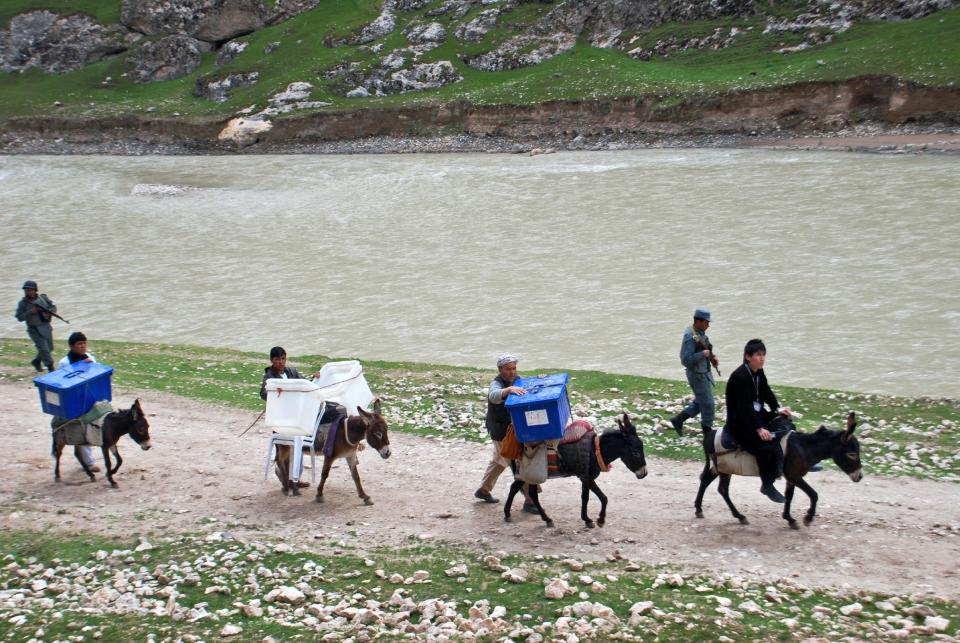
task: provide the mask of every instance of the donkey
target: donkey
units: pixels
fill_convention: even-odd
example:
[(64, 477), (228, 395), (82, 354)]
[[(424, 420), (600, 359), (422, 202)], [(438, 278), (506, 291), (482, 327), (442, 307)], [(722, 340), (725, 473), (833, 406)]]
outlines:
[[(818, 493), (803, 479), (813, 465), (831, 457), (839, 468), (847, 474), (853, 482), (859, 482), (863, 476), (859, 442), (853, 434), (856, 427), (856, 414), (852, 412), (848, 414), (845, 431), (832, 431), (821, 425), (812, 435), (793, 430), (789, 434), (784, 461), (784, 476), (786, 480), (785, 502), (782, 516), (794, 530), (800, 527), (790, 512), (795, 489), (799, 487), (810, 498), (810, 505), (803, 521), (808, 527), (814, 520), (818, 498)], [(719, 492), (724, 499), (732, 514), (742, 524), (749, 524), (747, 518), (736, 509), (729, 496), (729, 485), (732, 474), (718, 473), (717, 468), (717, 457), (715, 453), (715, 431), (711, 431), (704, 438), (705, 467), (700, 476), (700, 486), (695, 503), (696, 518), (703, 518), (702, 502), (705, 491), (715, 478), (720, 477)]]
[[(102, 423), (102, 450), (105, 466), (105, 475), (113, 488), (119, 487), (113, 478), (123, 462), (118, 450), (117, 443), (120, 437), (127, 434), (144, 450), (149, 450), (152, 446), (149, 434), (149, 425), (138, 398), (128, 410), (114, 411), (105, 416)], [(65, 424), (54, 430), (53, 435), (52, 455), (55, 459), (54, 481), (61, 481), (60, 470), (60, 458), (67, 440)], [(74, 445), (74, 453), (92, 482), (96, 480), (95, 476), (83, 459), (81, 454), (80, 445)], [(110, 451), (114, 454), (117, 466), (111, 467)]]
[[(601, 509), (595, 525), (604, 527), (608, 500), (596, 482), (603, 466), (597, 456), (597, 447), (603, 463), (608, 464), (622, 458), (626, 467), (640, 479), (646, 477), (647, 472), (643, 443), (626, 412), (622, 418), (617, 418), (618, 430), (605, 431), (600, 437), (591, 431), (575, 442), (559, 445), (557, 449), (562, 462), (560, 477), (577, 476), (581, 482), (581, 517), (587, 528), (594, 528), (595, 524), (587, 513), (590, 490), (600, 499)], [(511, 504), (525, 482), (516, 479), (512, 484), (504, 508), (505, 522), (511, 522)], [(549, 528), (555, 524), (546, 514), (539, 501), (539, 485), (530, 484), (529, 494), (541, 517)]]
[[(359, 496), (367, 506), (374, 504), (371, 498), (363, 490), (359, 472), (357, 454), (364, 440), (379, 453), (383, 459), (389, 458), (391, 454), (387, 423), (381, 413), (381, 402), (378, 397), (374, 402), (372, 413), (358, 406), (359, 416), (350, 417), (344, 420), (336, 434), (331, 456), (326, 455), (322, 436), (318, 435), (314, 445), (315, 450), (325, 452), (321, 477), (316, 496), (316, 502), (324, 502), (323, 489), (334, 461), (340, 458), (346, 459)], [(276, 467), (285, 494), (301, 495), (297, 485), (290, 482), (289, 469), (291, 463), (292, 447), (282, 446), (277, 448)]]

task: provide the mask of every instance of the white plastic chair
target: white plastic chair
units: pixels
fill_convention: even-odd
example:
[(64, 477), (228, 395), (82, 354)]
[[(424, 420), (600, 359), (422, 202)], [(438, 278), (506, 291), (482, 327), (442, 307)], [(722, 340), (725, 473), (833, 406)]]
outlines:
[(272, 430), (265, 461), (264, 480), (268, 479), (274, 448), (282, 445), (292, 447), (293, 455), (290, 467), (290, 480), (295, 482), (299, 481), (305, 444), (309, 444), (311, 459), (311, 480), (316, 481), (316, 460), (315, 441), (326, 405), (320, 393), (320, 388), (313, 382), (306, 380), (276, 378), (266, 380), (267, 402), (265, 416), (265, 426)]
[(349, 417), (358, 415), (357, 406), (367, 408), (374, 397), (363, 375), (362, 365), (356, 360), (343, 361), (326, 363), (321, 369), (317, 378), (312, 381), (318, 387), (320, 396), (327, 402), (336, 402), (345, 408)]

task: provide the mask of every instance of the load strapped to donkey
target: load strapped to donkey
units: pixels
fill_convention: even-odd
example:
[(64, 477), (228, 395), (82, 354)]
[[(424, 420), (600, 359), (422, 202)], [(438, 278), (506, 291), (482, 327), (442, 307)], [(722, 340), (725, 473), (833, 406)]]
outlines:
[(568, 374), (561, 373), (537, 378), (519, 378), (515, 385), (527, 390), (526, 395), (509, 396), (505, 404), (510, 413), (512, 421), (500, 455), (516, 462), (516, 477), (504, 506), (505, 520), (509, 522), (512, 502), (523, 485), (528, 484), (530, 498), (548, 527), (554, 524), (540, 505), (538, 485), (550, 478), (576, 476), (581, 480), (581, 518), (589, 529), (595, 524), (587, 514), (589, 491), (593, 492), (601, 501), (601, 509), (597, 522), (601, 527), (605, 523), (607, 499), (595, 482), (600, 473), (609, 469), (609, 464), (620, 457), (637, 478), (646, 477), (646, 466), (642, 442), (625, 412), (617, 421), (619, 429), (598, 435), (587, 420), (572, 420), (567, 389)]
[[(122, 463), (116, 441), (123, 435), (129, 435), (144, 450), (151, 448), (148, 422), (138, 400), (134, 402), (129, 410), (113, 411), (111, 404), (112, 395), (111, 378), (114, 368), (99, 363), (82, 361), (64, 367), (34, 379), (40, 398), (43, 412), (54, 416), (51, 421), (52, 435), (52, 455), (55, 460), (54, 479), (60, 481), (60, 457), (64, 446), (74, 446), (74, 454), (91, 481), (95, 480), (94, 472), (81, 454), (81, 446), (100, 446), (104, 459), (106, 477), (112, 487), (118, 487), (113, 478)], [(115, 466), (111, 463), (110, 452), (116, 460)]]
[[(311, 457), (311, 478), (316, 481), (316, 458), (318, 451), (324, 455), (324, 468), (317, 499), (322, 502), (322, 488), (333, 460), (342, 456), (347, 459), (361, 498), (372, 505), (360, 486), (356, 454), (360, 441), (365, 439), (384, 459), (390, 455), (386, 424), (381, 415), (379, 399), (375, 399), (363, 375), (363, 368), (358, 360), (332, 362), (324, 365), (315, 380), (271, 378), (266, 380), (267, 400), (265, 414), (265, 426), (272, 430), (265, 461), (264, 476), (266, 480), (276, 450), (275, 470), (285, 493), (291, 491), (298, 496), (304, 451)], [(372, 412), (365, 410), (373, 402)]]
[(51, 428), (54, 433), (62, 432), (60, 439), (63, 444), (73, 446), (102, 446), (101, 419), (113, 410), (110, 401), (112, 397), (111, 377), (114, 369), (108, 365), (92, 362), (81, 361), (38, 377), (33, 380), (40, 397), (42, 412), (54, 416), (51, 420)]

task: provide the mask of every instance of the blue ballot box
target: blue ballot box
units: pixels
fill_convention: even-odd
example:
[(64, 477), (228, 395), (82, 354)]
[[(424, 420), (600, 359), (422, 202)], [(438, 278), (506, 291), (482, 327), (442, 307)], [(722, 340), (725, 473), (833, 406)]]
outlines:
[(33, 380), (40, 396), (41, 406), (44, 413), (71, 419), (77, 418), (89, 411), (98, 400), (112, 400), (111, 379), (114, 368), (103, 364), (90, 362), (78, 362), (66, 367), (38, 377)]
[(515, 429), (518, 441), (524, 443), (562, 438), (564, 429), (570, 421), (571, 414), (567, 388), (569, 377), (567, 373), (558, 373), (541, 378), (535, 377), (519, 378), (512, 384), (528, 390), (526, 395), (512, 395), (507, 398), (505, 405), (509, 412)]

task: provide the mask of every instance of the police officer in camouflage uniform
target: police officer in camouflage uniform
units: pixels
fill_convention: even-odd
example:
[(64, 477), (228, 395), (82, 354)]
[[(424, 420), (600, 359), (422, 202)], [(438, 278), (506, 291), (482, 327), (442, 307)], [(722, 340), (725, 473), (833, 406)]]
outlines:
[(706, 334), (711, 318), (711, 311), (698, 307), (694, 313), (694, 324), (687, 328), (683, 336), (680, 353), (680, 361), (686, 369), (686, 377), (694, 395), (694, 400), (677, 415), (669, 420), (679, 436), (683, 436), (683, 422), (700, 414), (701, 428), (705, 434), (712, 429), (715, 413), (715, 403), (712, 388), (714, 382), (711, 371), (711, 366), (718, 367), (719, 362), (712, 350), (712, 346)]
[(23, 283), (24, 296), (18, 304), (15, 315), (17, 320), (25, 322), (29, 336), (37, 348), (37, 355), (31, 362), (37, 372), (42, 371), (41, 364), (45, 365), (48, 371), (53, 371), (53, 360), (51, 352), (53, 348), (53, 333), (50, 321), (53, 316), (41, 309), (53, 312), (57, 311), (56, 306), (46, 294), (38, 294), (37, 282), (30, 280)]

